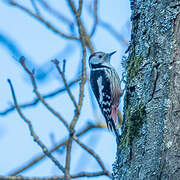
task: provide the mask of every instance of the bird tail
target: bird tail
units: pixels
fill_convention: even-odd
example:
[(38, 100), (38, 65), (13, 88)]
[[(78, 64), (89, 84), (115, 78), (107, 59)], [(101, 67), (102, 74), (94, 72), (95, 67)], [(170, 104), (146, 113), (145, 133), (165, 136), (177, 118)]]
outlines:
[(113, 119), (107, 121), (106, 119), (107, 126), (108, 128), (109, 129), (115, 133), (117, 144), (119, 145), (121, 141), (121, 137), (117, 128), (116, 127), (115, 123), (114, 123)]

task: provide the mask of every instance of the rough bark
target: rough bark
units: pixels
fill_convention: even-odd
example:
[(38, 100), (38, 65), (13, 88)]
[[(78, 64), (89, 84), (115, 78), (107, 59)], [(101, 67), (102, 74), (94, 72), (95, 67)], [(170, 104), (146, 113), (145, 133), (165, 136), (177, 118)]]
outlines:
[(125, 129), (121, 145), (118, 148), (116, 161), (113, 165), (113, 175), (114, 179), (127, 180), (131, 179), (136, 180), (154, 180), (158, 179), (167, 180), (180, 180), (180, 0), (131, 0), (132, 20), (132, 29), (131, 42), (129, 52), (129, 56), (126, 63), (127, 77), (127, 89), (125, 97), (124, 106)]

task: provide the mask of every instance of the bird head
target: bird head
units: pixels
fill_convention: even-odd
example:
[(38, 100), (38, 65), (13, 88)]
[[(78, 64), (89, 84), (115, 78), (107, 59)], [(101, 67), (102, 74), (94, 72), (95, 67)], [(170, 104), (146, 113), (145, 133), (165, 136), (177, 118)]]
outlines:
[(90, 55), (89, 60), (89, 64), (90, 68), (95, 65), (96, 67), (104, 65), (108, 66), (110, 63), (111, 56), (117, 51), (115, 51), (111, 53), (97, 52), (96, 52)]

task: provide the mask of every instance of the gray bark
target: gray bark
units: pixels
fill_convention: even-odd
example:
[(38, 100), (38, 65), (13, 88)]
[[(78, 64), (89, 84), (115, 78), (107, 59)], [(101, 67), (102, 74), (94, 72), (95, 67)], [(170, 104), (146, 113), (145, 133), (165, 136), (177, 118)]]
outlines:
[(132, 20), (132, 27), (131, 42), (129, 52), (129, 56), (126, 62), (127, 78), (127, 89), (124, 102), (124, 108), (125, 128), (121, 144), (118, 148), (116, 161), (113, 165), (113, 175), (114, 179), (125, 180), (154, 180), (158, 179), (167, 180), (180, 180), (180, 0), (131, 0)]

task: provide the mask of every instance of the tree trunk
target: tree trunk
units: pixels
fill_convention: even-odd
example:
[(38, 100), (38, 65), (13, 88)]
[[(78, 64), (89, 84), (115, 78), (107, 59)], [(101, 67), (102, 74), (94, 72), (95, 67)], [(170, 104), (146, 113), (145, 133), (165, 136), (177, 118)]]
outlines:
[(124, 104), (124, 111), (125, 125), (124, 132), (121, 144), (118, 148), (116, 161), (113, 165), (113, 175), (114, 179), (129, 180), (144, 180), (154, 180), (158, 179), (167, 180), (180, 180), (180, 0), (131, 0), (132, 20), (132, 29), (131, 42), (129, 52), (129, 56), (126, 62), (127, 80), (127, 89)]

